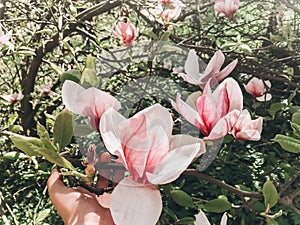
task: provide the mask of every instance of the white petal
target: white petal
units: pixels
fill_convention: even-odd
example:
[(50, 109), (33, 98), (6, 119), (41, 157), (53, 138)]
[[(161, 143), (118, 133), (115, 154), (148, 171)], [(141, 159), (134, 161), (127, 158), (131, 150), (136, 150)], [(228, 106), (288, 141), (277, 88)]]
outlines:
[(226, 225), (227, 223), (227, 219), (228, 219), (227, 217), (227, 213), (225, 212), (222, 217), (221, 220), (221, 221), (220, 225)]
[(120, 182), (114, 190), (110, 198), (110, 208), (113, 219), (116, 225), (154, 225), (158, 220), (162, 210), (162, 202), (161, 195), (154, 185), (144, 185), (134, 182), (131, 177), (127, 177)]
[(76, 106), (75, 102), (77, 98), (85, 89), (78, 84), (72, 81), (68, 80), (66, 80), (63, 85), (62, 88), (62, 100), (67, 109), (75, 113), (78, 113), (76, 112), (75, 111)]
[(199, 84), (200, 80), (200, 75), (199, 66), (198, 57), (195, 50), (190, 50), (188, 54), (188, 56), (184, 66), (184, 69), (186, 74), (183, 75), (183, 79), (188, 82), (195, 85)]
[(199, 210), (201, 211), (195, 216), (196, 218), (195, 225), (211, 225), (205, 214), (204, 215), (203, 211)]
[[(179, 146), (176, 149), (169, 151), (167, 155), (163, 159), (156, 167), (153, 173), (146, 173), (149, 182), (153, 184), (165, 184), (173, 181), (178, 178), (181, 174), (190, 164), (195, 157), (205, 152), (205, 145), (201, 139), (193, 139), (193, 141), (187, 138), (183, 138), (184, 135), (175, 135), (174, 138), (175, 145), (171, 143), (171, 145)], [(180, 138), (183, 142), (183, 144), (179, 143), (181, 142), (175, 139)], [(189, 143), (184, 146), (184, 142)]]

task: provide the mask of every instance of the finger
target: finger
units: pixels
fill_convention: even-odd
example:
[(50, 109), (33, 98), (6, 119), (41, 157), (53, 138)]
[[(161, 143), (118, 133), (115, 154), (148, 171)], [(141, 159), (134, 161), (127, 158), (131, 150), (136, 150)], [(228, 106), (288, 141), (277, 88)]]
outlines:
[[(105, 188), (109, 185), (108, 184), (110, 177), (110, 169), (100, 169), (98, 172), (98, 179), (96, 184), (96, 188)], [(111, 162), (110, 154), (107, 152), (103, 152), (100, 158), (100, 163), (107, 163)]]
[(66, 187), (63, 182), (62, 182), (60, 173), (55, 169), (52, 173), (47, 182), (47, 185), (50, 198), (51, 201), (54, 206), (63, 219), (66, 224), (72, 215), (75, 207), (77, 203), (76, 204), (77, 199), (81, 196), (81, 193), (71, 188)]

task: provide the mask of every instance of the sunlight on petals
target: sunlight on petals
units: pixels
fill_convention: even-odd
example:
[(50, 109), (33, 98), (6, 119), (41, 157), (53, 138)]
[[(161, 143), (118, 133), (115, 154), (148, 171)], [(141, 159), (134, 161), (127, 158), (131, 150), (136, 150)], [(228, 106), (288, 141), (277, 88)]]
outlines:
[(127, 177), (120, 182), (114, 190), (111, 196), (110, 203), (110, 207), (112, 215), (114, 222), (118, 225), (154, 225), (158, 220), (162, 210), (162, 204), (160, 191), (156, 189), (155, 185), (144, 185), (136, 182), (131, 179), (131, 177)]

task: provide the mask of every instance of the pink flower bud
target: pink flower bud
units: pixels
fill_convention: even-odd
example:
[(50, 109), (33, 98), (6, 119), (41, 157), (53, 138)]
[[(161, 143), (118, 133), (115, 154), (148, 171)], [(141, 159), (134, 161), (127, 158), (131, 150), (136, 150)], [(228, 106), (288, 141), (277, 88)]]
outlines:
[(136, 39), (138, 35), (138, 31), (137, 30), (134, 26), (133, 23), (132, 25), (128, 19), (127, 22), (118, 22), (116, 26), (115, 31), (113, 31), (114, 36), (119, 39), (123, 41), (123, 43), (127, 46), (131, 46), (134, 42)]

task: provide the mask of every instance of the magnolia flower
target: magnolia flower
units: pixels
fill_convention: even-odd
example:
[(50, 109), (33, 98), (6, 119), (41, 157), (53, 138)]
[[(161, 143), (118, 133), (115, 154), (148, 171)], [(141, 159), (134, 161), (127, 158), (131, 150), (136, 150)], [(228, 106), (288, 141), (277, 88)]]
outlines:
[(177, 94), (175, 107), (180, 114), (188, 121), (192, 124), (199, 128), (202, 132), (207, 140), (216, 140), (221, 138), (227, 134), (232, 129), (233, 125), (236, 121), (243, 106), (243, 97), (242, 92), (237, 82), (232, 78), (227, 78), (213, 91), (212, 91), (208, 82), (205, 87), (202, 95), (197, 98), (193, 97), (188, 99), (196, 99), (196, 102), (190, 101), (186, 103), (183, 100), (182, 102), (180, 94)]
[(21, 93), (17, 94), (13, 94), (1, 96), (2, 98), (11, 104), (15, 104), (16, 102), (21, 101), (24, 97), (25, 96)]
[(215, 2), (214, 7), (215, 11), (221, 12), (221, 13), (225, 14), (226, 17), (231, 18), (232, 18), (237, 10), (238, 10), (240, 2), (238, 1), (240, 0), (215, 0)]
[(1, 30), (1, 25), (0, 27), (0, 47), (4, 46), (5, 45), (12, 49), (13, 49), (14, 46), (13, 45), (9, 40), (10, 39), (12, 35), (12, 31), (10, 31), (6, 34), (5, 35), (2, 29)]
[(165, 21), (167, 23), (172, 22), (170, 21), (176, 20), (179, 16), (181, 12), (181, 9), (186, 6), (179, 0), (159, 0), (158, 3), (158, 4), (154, 9), (150, 10), (153, 14), (157, 15), (161, 15)]
[(169, 183), (177, 179), (180, 175), (188, 166), (194, 158), (200, 156), (205, 150), (205, 145), (203, 140), (185, 135), (176, 135), (172, 136), (173, 121), (171, 115), (167, 109), (158, 104), (156, 104), (141, 111), (131, 118), (127, 120), (113, 108), (108, 109), (103, 115), (100, 121), (100, 132), (107, 150), (112, 154), (118, 156), (118, 161), (121, 162), (131, 175), (121, 180), (112, 193), (110, 197), (110, 209), (114, 222), (118, 225), (153, 225), (158, 221), (162, 208), (162, 201), (160, 192), (157, 190), (156, 185)]
[(203, 74), (199, 72), (199, 64), (198, 57), (195, 50), (190, 50), (184, 67), (186, 74), (185, 73), (181, 73), (181, 75), (186, 82), (196, 85), (198, 85), (203, 89), (206, 83), (212, 78), (219, 82), (222, 80), (231, 73), (236, 66), (238, 61), (237, 59), (233, 61), (222, 70), (220, 71), (221, 68), (225, 60), (225, 57), (221, 50), (216, 51), (216, 52), (209, 62)]
[(254, 77), (246, 84), (248, 85), (244, 85), (246, 91), (254, 97), (259, 101), (269, 101), (272, 97), (272, 95), (268, 93), (266, 93), (267, 89), (271, 88), (271, 84), (270, 81), (264, 81), (261, 79), (256, 78), (258, 77)]
[(51, 87), (48, 85), (40, 85), (39, 88), (41, 92), (42, 95), (49, 96), (52, 94)]
[(121, 108), (120, 103), (112, 96), (110, 94), (93, 87), (85, 89), (76, 83), (70, 80), (66, 80), (63, 85), (62, 90), (62, 100), (68, 110), (72, 111), (74, 113), (86, 116), (88, 117), (91, 127), (96, 130), (99, 130), (99, 122), (102, 115), (108, 108), (112, 107), (117, 110)]
[(257, 141), (261, 138), (260, 135), (262, 131), (262, 123), (263, 121), (262, 116), (255, 120), (251, 120), (251, 118), (250, 114), (247, 110), (243, 110), (240, 114), (238, 119), (237, 121), (233, 126), (232, 134), (236, 139), (243, 140), (250, 140)]
[[(195, 225), (211, 225), (207, 218), (203, 212), (204, 211), (199, 210), (201, 211), (196, 215), (196, 218)], [(226, 213), (224, 213), (221, 219), (221, 221), (220, 225), (226, 225), (227, 223), (227, 218), (228, 220)]]
[(119, 21), (116, 26), (115, 31), (113, 31), (114, 36), (119, 39), (123, 41), (123, 43), (127, 46), (131, 46), (134, 42), (136, 39), (138, 35), (138, 32), (134, 25), (127, 19), (127, 22), (123, 22)]

